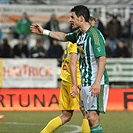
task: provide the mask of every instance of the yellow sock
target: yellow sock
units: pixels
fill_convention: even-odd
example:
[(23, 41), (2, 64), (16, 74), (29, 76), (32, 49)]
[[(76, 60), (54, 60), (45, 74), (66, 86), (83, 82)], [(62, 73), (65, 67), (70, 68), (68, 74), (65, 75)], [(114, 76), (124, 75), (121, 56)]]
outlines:
[(90, 133), (90, 127), (87, 119), (83, 119), (82, 126), (82, 133)]
[(59, 116), (55, 118), (50, 121), (47, 125), (40, 133), (51, 133), (56, 130), (56, 129), (62, 125), (62, 121), (60, 117)]

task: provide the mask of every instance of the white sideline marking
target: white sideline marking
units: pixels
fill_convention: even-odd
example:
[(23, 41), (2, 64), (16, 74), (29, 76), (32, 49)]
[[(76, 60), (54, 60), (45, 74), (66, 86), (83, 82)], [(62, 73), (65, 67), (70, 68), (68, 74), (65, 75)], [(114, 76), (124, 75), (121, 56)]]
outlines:
[[(81, 127), (80, 126), (72, 125), (64, 125), (64, 126), (76, 128), (75, 130), (71, 131), (71, 132), (72, 133), (80, 133), (81, 131)], [(70, 133), (70, 132), (65, 132), (66, 133)]]
[[(1, 124), (10, 125), (39, 125), (37, 126), (41, 125), (45, 125), (43, 124), (31, 123), (27, 123), (13, 122), (1, 122)], [(68, 124), (64, 125), (63, 126), (75, 128), (76, 129), (70, 132), (72, 133), (80, 133), (81, 131), (81, 127), (80, 126), (72, 125), (66, 125)], [(63, 132), (66, 133), (71, 133), (69, 132)]]
[(25, 123), (13, 122), (1, 122), (1, 124), (10, 125), (42, 125), (44, 124), (31, 123)]

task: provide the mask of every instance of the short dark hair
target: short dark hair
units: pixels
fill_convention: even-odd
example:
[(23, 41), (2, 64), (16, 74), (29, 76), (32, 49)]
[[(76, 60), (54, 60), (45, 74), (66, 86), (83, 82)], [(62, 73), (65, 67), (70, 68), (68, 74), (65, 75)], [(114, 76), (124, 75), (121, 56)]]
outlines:
[(88, 8), (86, 6), (82, 5), (78, 5), (74, 7), (71, 9), (71, 12), (76, 12), (74, 13), (78, 16), (77, 17), (83, 16), (86, 22), (89, 22), (90, 16), (90, 12)]

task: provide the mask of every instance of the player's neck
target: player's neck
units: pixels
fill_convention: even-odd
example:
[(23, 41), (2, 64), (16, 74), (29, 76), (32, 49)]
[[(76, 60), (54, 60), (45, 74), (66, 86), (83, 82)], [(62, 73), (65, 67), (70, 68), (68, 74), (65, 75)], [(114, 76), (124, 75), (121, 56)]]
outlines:
[(86, 23), (83, 24), (80, 29), (83, 34), (92, 26), (90, 24), (86, 22)]

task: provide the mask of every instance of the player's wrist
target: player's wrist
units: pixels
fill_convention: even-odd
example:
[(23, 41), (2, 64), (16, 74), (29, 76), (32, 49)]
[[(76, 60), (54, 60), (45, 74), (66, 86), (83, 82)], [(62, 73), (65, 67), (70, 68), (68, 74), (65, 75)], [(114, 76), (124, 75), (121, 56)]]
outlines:
[(50, 31), (45, 29), (43, 31), (43, 35), (49, 36), (50, 35)]
[(78, 87), (78, 85), (77, 84), (73, 84), (73, 87)]

